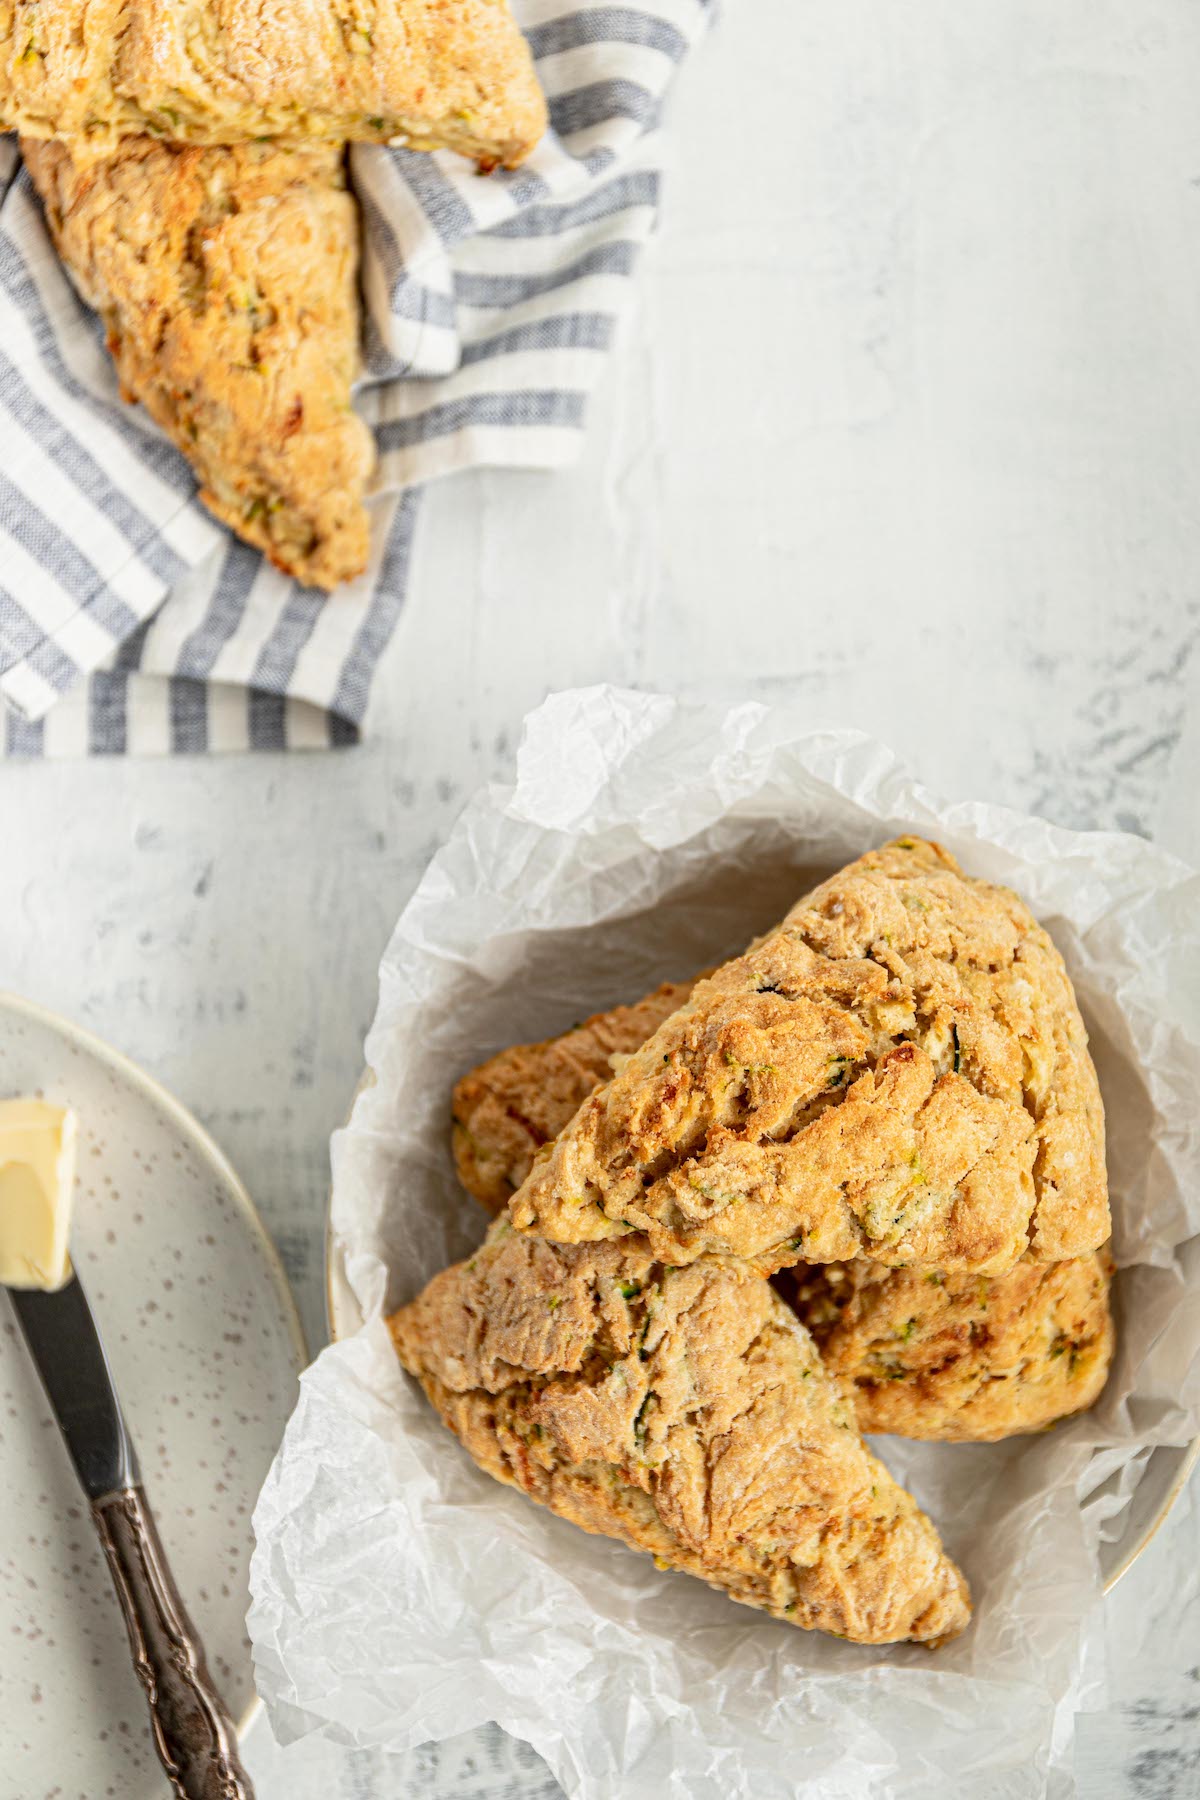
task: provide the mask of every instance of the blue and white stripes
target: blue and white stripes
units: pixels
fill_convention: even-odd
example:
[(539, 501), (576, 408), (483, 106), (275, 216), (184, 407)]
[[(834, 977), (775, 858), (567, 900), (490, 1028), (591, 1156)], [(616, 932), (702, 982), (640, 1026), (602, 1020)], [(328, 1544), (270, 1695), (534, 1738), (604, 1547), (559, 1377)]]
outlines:
[(704, 23), (706, 0), (617, 5), (531, 0), (517, 10), (532, 43), (551, 110), (552, 130), (526, 166), (482, 180), (459, 158), (354, 147), (350, 165), (364, 220), (365, 377), (358, 403), (377, 434), (380, 462), (369, 572), (331, 597), (301, 588), (226, 535), (197, 502), (189, 467), (138, 408), (122, 406), (98, 321), (78, 300), (57, 261), (11, 138), (0, 138), (0, 749), (0, 755), (62, 755), (316, 746), (354, 740), (366, 710), (373, 672), (403, 605), (420, 486), (437, 476), (481, 464), (551, 469), (573, 458), (612, 332), (631, 295), (630, 273), (656, 219), (661, 167), (660, 108), (676, 66)]

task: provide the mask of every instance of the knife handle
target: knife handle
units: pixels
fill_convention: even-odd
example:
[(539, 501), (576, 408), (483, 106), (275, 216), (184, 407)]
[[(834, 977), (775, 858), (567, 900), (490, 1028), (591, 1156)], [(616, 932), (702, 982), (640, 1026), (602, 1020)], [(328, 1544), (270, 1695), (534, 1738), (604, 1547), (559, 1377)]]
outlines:
[(148, 1700), (156, 1749), (168, 1776), (175, 1800), (254, 1800), (253, 1788), (239, 1760), (234, 1728), (209, 1675), (200, 1642), (173, 1581), (145, 1493), (139, 1485), (106, 1494), (92, 1504), (92, 1514), (122, 1607), (136, 1670)]

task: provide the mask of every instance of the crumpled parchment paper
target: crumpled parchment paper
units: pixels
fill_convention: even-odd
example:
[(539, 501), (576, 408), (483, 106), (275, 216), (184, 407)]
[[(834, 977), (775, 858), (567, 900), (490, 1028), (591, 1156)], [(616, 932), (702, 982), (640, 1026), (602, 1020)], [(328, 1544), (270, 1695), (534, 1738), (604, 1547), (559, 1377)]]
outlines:
[[(798, 714), (751, 704), (725, 709), (599, 687), (552, 696), (527, 722), (513, 786), (488, 788), (468, 806), (400, 919), (382, 964), (379, 1009), (367, 1043), (368, 1083), (333, 1146), (333, 1231), (367, 1323), (314, 1364), (256, 1510), (250, 1623), (259, 1686), (282, 1739), (318, 1729), (347, 1743), (401, 1749), (493, 1719), (540, 1750), (569, 1794), (592, 1800), (767, 1800), (811, 1790), (824, 1800), (1069, 1794), (1073, 1713), (1100, 1703), (1098, 1542), (1118, 1536), (1151, 1445), (1187, 1443), (1200, 1415), (1200, 877), (1134, 836), (1072, 833), (993, 805), (945, 805), (909, 779), (889, 751), (857, 732), (805, 734)], [(740, 949), (815, 879), (901, 829), (938, 837), (973, 873), (1017, 887), (1057, 939), (1077, 985), (1106, 1099), (1117, 1262), (1118, 1362), (1097, 1409), (1048, 1433), (989, 1447), (877, 1441), (882, 1456), (930, 1512), (971, 1581), (977, 1615), (966, 1636), (945, 1649), (863, 1649), (779, 1624), (607, 1540), (589, 1537), (479, 1473), (394, 1361), (381, 1316), (483, 1237), (484, 1216), (456, 1185), (448, 1147), (448, 1091), (458, 1073), (506, 1043), (555, 1033), (582, 1015)]]

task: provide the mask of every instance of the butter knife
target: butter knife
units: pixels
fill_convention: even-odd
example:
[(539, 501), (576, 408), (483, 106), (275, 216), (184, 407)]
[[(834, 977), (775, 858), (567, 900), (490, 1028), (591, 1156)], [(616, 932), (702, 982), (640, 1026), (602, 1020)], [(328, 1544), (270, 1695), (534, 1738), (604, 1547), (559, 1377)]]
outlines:
[(254, 1800), (253, 1789), (239, 1759), (234, 1728), (209, 1675), (200, 1642), (173, 1581), (141, 1480), (137, 1462), (93, 1315), (78, 1277), (74, 1275), (59, 1290), (9, 1289), (19, 1323), (86, 1496), (122, 1608), (136, 1672), (148, 1699), (155, 1745), (177, 1800)]

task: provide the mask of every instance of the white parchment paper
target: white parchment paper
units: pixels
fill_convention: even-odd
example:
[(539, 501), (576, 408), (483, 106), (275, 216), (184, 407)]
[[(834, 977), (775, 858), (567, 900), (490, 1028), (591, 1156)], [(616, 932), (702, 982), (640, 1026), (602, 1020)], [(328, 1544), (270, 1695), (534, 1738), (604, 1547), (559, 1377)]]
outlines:
[[(369, 1079), (334, 1146), (333, 1230), (367, 1324), (314, 1364), (257, 1508), (250, 1623), (259, 1687), (284, 1740), (316, 1730), (353, 1744), (401, 1749), (493, 1719), (540, 1750), (569, 1794), (592, 1800), (767, 1800), (809, 1791), (829, 1800), (1068, 1794), (1073, 1713), (1104, 1698), (1097, 1656), (1098, 1543), (1119, 1533), (1152, 1445), (1187, 1443), (1200, 1426), (1200, 877), (1136, 837), (1068, 832), (994, 806), (944, 804), (909, 780), (889, 751), (858, 733), (806, 734), (799, 714), (753, 705), (724, 709), (598, 687), (551, 697), (527, 722), (513, 786), (487, 789), (468, 806), (400, 919), (382, 965), (378, 1013), (367, 1043)], [(740, 949), (815, 879), (901, 829), (937, 836), (971, 872), (1017, 887), (1063, 948), (1088, 1024), (1108, 1110), (1120, 1352), (1098, 1408), (1046, 1434), (992, 1446), (919, 1445), (888, 1437), (875, 1446), (931, 1513), (971, 1581), (977, 1614), (966, 1636), (944, 1649), (865, 1650), (774, 1622), (607, 1540), (591, 1538), (479, 1474), (394, 1361), (381, 1316), (481, 1239), (485, 1218), (456, 1184), (448, 1148), (448, 1089), (461, 1071), (508, 1042), (551, 1034), (588, 1012)]]

